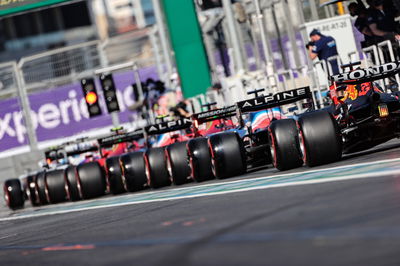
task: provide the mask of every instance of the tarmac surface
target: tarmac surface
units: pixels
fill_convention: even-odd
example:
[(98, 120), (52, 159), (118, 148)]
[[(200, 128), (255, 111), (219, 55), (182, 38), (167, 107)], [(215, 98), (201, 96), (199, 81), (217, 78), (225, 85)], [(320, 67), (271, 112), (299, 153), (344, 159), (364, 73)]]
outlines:
[(225, 180), (214, 180), (209, 182), (115, 196), (110, 196), (95, 200), (33, 208), (29, 206), (22, 210), (13, 212), (2, 206), (0, 210), (0, 263), (4, 265), (228, 265), (400, 265), (399, 247), (400, 241), (400, 141), (391, 141), (370, 151), (348, 156), (339, 162), (315, 168), (304, 167), (283, 173), (269, 167), (242, 176)]

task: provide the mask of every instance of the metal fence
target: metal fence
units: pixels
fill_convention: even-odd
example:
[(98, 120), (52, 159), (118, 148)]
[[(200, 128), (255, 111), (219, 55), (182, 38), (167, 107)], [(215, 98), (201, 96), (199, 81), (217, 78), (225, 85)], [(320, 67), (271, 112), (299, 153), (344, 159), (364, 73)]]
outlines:
[(6, 98), (11, 97), (16, 95), (17, 91), (17, 63), (14, 61), (10, 62), (8, 62), (0, 64), (0, 98)]
[(80, 78), (93, 73), (93, 70), (105, 64), (105, 59), (104, 51), (101, 50), (101, 43), (97, 41), (90, 42), (63, 48), (58, 49), (24, 58), (19, 61), (18, 66), (19, 70), (23, 73), (24, 84), (27, 90), (47, 88), (53, 86), (60, 85), (76, 81)]
[[(121, 63), (134, 61), (140, 67), (152, 66), (156, 64), (155, 48), (154, 45), (158, 43), (156, 34), (153, 34), (154, 41), (152, 43), (146, 31), (140, 34), (119, 36), (102, 42), (98, 41), (92, 41), (76, 45), (61, 48), (23, 58), (19, 62), (13, 61), (0, 64), (0, 99), (6, 99), (13, 98), (17, 100), (19, 110), (24, 116), (24, 129), (28, 135), (29, 143), (32, 150), (36, 150), (38, 146), (36, 129), (37, 121), (31, 116), (30, 99), (29, 95), (43, 90), (47, 90), (65, 85), (76, 84), (83, 78), (94, 76), (96, 70), (102, 68)], [(159, 64), (162, 65), (161, 58)]]

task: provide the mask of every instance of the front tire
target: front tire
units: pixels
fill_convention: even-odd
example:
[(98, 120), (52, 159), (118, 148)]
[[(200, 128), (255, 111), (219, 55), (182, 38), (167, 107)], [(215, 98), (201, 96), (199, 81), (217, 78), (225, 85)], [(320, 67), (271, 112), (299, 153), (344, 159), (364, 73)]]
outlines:
[(225, 132), (209, 136), (208, 142), (211, 153), (211, 158), (213, 173), (216, 178), (221, 179), (243, 174), (246, 170), (246, 159), (243, 144), (238, 134), (234, 132)]
[(270, 145), (273, 162), (274, 167), (281, 171), (288, 170), (302, 166), (303, 162), (300, 150), (298, 136), (298, 131), (296, 123), (294, 119), (283, 119), (273, 121), (268, 129), (270, 141)]
[(332, 115), (325, 111), (314, 111), (316, 112), (307, 113), (300, 116), (298, 121), (300, 145), (303, 157), (303, 161), (310, 167), (316, 166), (333, 162), (340, 160), (342, 155), (342, 144), (340, 136), (340, 132), (337, 124)]

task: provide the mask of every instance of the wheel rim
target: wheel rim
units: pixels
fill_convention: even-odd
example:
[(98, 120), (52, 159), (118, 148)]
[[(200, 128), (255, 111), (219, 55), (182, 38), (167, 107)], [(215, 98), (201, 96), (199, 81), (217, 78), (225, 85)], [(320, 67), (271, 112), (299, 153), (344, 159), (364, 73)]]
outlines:
[(10, 200), (8, 187), (3, 186), (5, 187), (3, 188), (4, 192), (4, 196), (7, 206), (11, 207), (10, 206)]
[(81, 181), (79, 175), (76, 176), (77, 182), (77, 186), (80, 198), (82, 199), (84, 198), (83, 195), (84, 194), (82, 190)]
[(269, 131), (269, 137), (271, 142), (270, 149), (271, 156), (273, 160), (273, 162), (272, 162), (274, 167), (277, 168), (277, 163), (276, 152), (275, 141), (273, 136), (270, 130)]
[(124, 166), (122, 162), (121, 161), (120, 159), (119, 162), (119, 163), (121, 171), (121, 178), (123, 186), (126, 191), (129, 191), (128, 188), (126, 179), (125, 174), (126, 171)]
[(196, 180), (195, 173), (194, 175), (195, 171), (194, 170), (195, 166), (193, 161), (193, 157), (190, 155), (187, 157), (189, 158), (190, 174), (192, 179), (195, 180)]
[(306, 150), (304, 140), (303, 134), (301, 130), (299, 130), (299, 142), (301, 157), (304, 163), (305, 161), (306, 163)]
[(68, 201), (69, 200), (73, 200), (71, 199), (70, 186), (69, 181), (67, 175), (67, 170), (65, 170), (64, 175), (64, 189), (66, 193)]
[(172, 168), (171, 159), (167, 150), (165, 150), (165, 154), (167, 159), (166, 162), (166, 166), (168, 173), (170, 181), (173, 182), (173, 173)]
[(147, 185), (150, 186), (151, 186), (150, 169), (148, 168), (150, 168), (147, 156), (144, 156), (145, 162), (145, 173), (147, 181)]
[(211, 158), (211, 169), (214, 176), (217, 177), (216, 170), (216, 168), (215, 163), (216, 163), (214, 158)]

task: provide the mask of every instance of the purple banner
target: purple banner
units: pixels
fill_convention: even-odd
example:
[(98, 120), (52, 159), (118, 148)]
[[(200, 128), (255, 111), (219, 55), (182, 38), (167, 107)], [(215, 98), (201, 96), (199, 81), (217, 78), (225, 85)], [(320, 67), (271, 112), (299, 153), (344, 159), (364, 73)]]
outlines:
[(0, 103), (0, 151), (6, 150), (20, 146), (25, 145), (28, 143), (23, 119), (23, 115), (18, 101), (15, 97), (11, 99), (3, 100)]
[[(71, 136), (88, 131), (93, 129), (106, 127), (112, 125), (111, 116), (107, 113), (98, 80), (97, 82), (97, 90), (100, 96), (100, 101), (103, 114), (95, 118), (89, 119), (87, 108), (83, 95), (81, 87), (79, 83), (72, 84), (36, 93), (30, 94), (29, 99), (32, 112), (31, 117), (37, 136), (39, 142)], [(13, 148), (28, 144), (28, 139), (17, 99), (0, 100), (0, 152)], [(129, 122), (129, 117), (131, 112), (126, 108), (134, 103), (132, 88), (130, 87), (134, 82), (133, 72), (115, 73), (114, 79), (117, 90), (119, 103), (121, 111), (119, 114), (120, 122), (123, 123)], [(148, 78), (158, 79), (155, 66), (142, 69), (138, 71), (142, 81), (144, 81)]]

